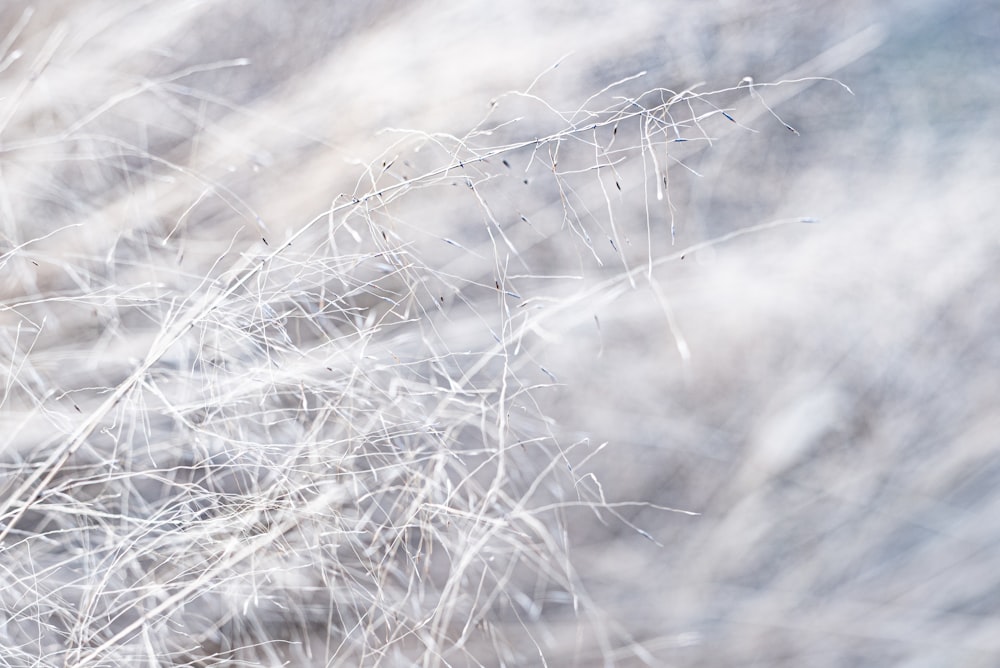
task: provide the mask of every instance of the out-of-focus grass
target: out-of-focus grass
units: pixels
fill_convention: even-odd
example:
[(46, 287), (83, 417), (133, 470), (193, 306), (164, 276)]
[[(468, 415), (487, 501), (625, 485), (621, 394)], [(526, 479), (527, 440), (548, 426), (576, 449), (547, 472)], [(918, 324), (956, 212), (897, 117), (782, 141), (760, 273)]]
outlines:
[[(996, 379), (1000, 299), (990, 163), (997, 123), (985, 113), (1000, 91), (989, 75), (1000, 14), (987, 3), (840, 3), (830, 7), (783, 1), (763, 4), (620, 3), (408, 4), (220, 3), (7, 3), (0, 18), (0, 195), (4, 391), (0, 643), (3, 665), (658, 665), (992, 665), (1000, 653), (994, 621)], [(762, 230), (684, 253), (684, 249), (760, 225)], [(768, 224), (809, 217), (820, 225)]]

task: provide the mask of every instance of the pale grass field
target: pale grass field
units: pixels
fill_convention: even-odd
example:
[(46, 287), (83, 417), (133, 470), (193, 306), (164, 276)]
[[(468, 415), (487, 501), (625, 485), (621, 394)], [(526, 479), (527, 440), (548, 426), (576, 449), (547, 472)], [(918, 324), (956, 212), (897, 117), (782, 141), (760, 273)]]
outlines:
[(398, 3), (206, 2), (9, 2), (0, 7), (0, 352), (4, 380), (0, 411), (0, 666), (994, 666), (1000, 658), (999, 514), (1000, 250), (995, 212), (996, 84), (991, 76), (1000, 12), (985, 3), (635, 2)]

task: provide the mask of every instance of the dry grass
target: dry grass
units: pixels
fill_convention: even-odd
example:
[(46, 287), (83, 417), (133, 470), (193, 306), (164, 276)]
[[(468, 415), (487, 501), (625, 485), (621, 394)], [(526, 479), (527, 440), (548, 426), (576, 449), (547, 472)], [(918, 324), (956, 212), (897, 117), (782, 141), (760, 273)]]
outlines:
[[(992, 399), (1000, 296), (991, 286), (997, 256), (971, 135), (953, 140), (964, 164), (944, 178), (914, 162), (917, 115), (896, 118), (911, 131), (892, 136), (880, 118), (914, 93), (879, 86), (877, 64), (904, 38), (862, 2), (841, 29), (792, 2), (750, 10), (677, 8), (666, 23), (660, 3), (600, 4), (569, 14), (557, 3), (511, 7), (370, 4), (361, 9), (265, 2), (253, 13), (226, 3), (84, 3), (3, 9), (8, 40), (0, 43), (0, 203), (2, 217), (3, 473), (0, 500), (0, 666), (214, 665), (797, 665), (984, 664), (998, 652), (990, 609)], [(876, 89), (884, 108), (866, 114)]]

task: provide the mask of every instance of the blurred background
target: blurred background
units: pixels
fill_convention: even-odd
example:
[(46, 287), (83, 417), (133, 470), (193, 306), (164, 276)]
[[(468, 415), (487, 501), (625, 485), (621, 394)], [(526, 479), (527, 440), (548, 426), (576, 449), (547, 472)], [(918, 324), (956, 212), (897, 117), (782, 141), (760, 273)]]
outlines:
[[(1000, 660), (1000, 456), (1000, 232), (994, 212), (1000, 6), (992, 2), (527, 2), (110, 2), (5, 2), (0, 10), (0, 321), (4, 342), (3, 458), (6, 495), (128, 375), (172, 319), (247, 258), (291, 244), (290, 259), (240, 307), (258, 314), (293, 286), (322, 287), (327, 268), (353, 289), (342, 319), (367, 334), (365, 355), (394, 360), (392, 379), (434, 359), (486, 393), (510, 390), (510, 403), (426, 413), (473, 430), (510, 420), (522, 443), (545, 437), (555, 445), (512, 458), (505, 494), (527, 498), (533, 479), (561, 508), (538, 515), (559, 545), (537, 561), (558, 560), (565, 579), (534, 585), (513, 573), (480, 602), (475, 578), (446, 580), (483, 605), (483, 638), (435, 618), (436, 644), (375, 652), (322, 641), (304, 655), (283, 647), (310, 644), (265, 616), (243, 627), (243, 650), (161, 655), (163, 665), (362, 665), (993, 666)], [(33, 611), (32, 586), (93, 573), (92, 566), (55, 560), (50, 570), (8, 568), (3, 640), (12, 665), (63, 665), (88, 595), (147, 583), (146, 578), (98, 583), (52, 618)], [(145, 447), (162, 479), (185, 446), (162, 409), (131, 413), (115, 448)], [(22, 565), (67, 548), (42, 511), (4, 544)], [(323, 628), (331, 614), (306, 585), (283, 584), (294, 629)], [(191, 630), (175, 619), (129, 641), (153, 657)], [(70, 464), (100, 466), (109, 456), (97, 437)], [(194, 362), (174, 347), (155, 362), (179, 373)], [(315, 336), (287, 319), (288, 352)], [(262, 401), (238, 403), (227, 419), (260, 417)], [(247, 430), (246, 443), (276, 443), (264, 428)], [(451, 367), (446, 350), (483, 361)], [(72, 466), (62, 491), (74, 507)], [(587, 503), (564, 502), (585, 486)], [(73, 588), (52, 584), (50, 601)], [(389, 383), (373, 370), (372, 391)]]

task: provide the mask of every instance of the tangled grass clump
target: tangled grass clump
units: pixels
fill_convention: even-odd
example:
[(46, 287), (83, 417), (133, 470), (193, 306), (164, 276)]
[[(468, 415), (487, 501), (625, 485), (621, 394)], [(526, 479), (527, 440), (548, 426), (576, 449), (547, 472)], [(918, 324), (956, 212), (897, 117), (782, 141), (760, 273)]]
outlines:
[[(685, 256), (670, 244), (677, 221), (670, 180), (687, 159), (771, 108), (744, 86), (712, 92), (635, 89), (639, 75), (613, 83), (566, 111), (531, 88), (495, 99), (483, 121), (463, 135), (387, 130), (374, 159), (359, 166), (353, 192), (326, 191), (329, 206), (275, 222), (254, 204), (256, 174), (279, 178), (250, 138), (260, 116), (247, 127), (215, 113), (229, 103), (197, 78), (247, 66), (242, 59), (181, 68), (164, 75), (119, 77), (113, 66), (86, 72), (58, 60), (65, 35), (54, 33), (24, 70), (11, 65), (3, 85), (2, 159), (3, 249), (4, 460), (0, 514), (0, 664), (8, 666), (213, 665), (437, 665), (524, 664), (546, 656), (648, 657), (640, 645), (592, 602), (574, 567), (574, 530), (586, 515), (656, 540), (620, 512), (629, 505), (669, 510), (638, 499), (607, 499), (590, 460), (603, 447), (550, 418), (546, 408), (561, 381), (545, 364), (546, 350), (598, 324), (595, 313), (638, 282), (654, 283), (652, 268)], [(93, 99), (59, 100), (49, 92), (78, 73), (94, 77)], [(246, 162), (230, 170), (233, 143)], [(297, 154), (304, 163), (310, 163), (316, 146)]]

